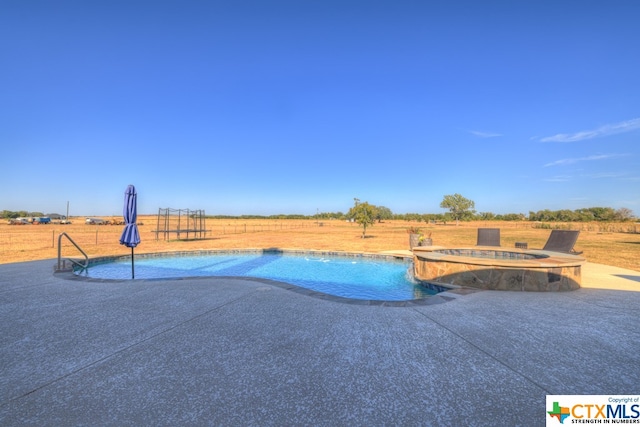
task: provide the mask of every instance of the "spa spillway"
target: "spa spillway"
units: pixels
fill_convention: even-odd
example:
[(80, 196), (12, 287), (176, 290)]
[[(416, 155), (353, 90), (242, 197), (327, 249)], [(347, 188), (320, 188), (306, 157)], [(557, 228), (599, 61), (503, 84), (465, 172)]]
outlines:
[(537, 250), (508, 249), (496, 247), (447, 248), (435, 246), (413, 248), (415, 277), (420, 280), (434, 283), (490, 290), (537, 291), (567, 291), (581, 288), (581, 266), (585, 263), (585, 258), (575, 255)]

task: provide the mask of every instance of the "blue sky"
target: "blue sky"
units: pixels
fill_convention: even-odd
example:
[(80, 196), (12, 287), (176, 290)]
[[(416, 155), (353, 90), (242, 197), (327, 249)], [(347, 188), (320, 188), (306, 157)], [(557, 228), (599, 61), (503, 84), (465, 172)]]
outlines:
[(603, 206), (630, 209), (640, 216), (640, 3), (636, 1), (332, 1), (37, 1), (7, 0), (0, 3), (0, 209), (64, 213), (69, 200), (71, 215), (120, 215), (127, 184), (137, 187), (140, 213), (156, 213), (160, 207), (203, 209), (209, 214), (310, 214), (349, 210), (355, 198), (399, 212), (439, 213), (443, 195), (457, 193), (475, 201), (478, 212), (511, 213)]

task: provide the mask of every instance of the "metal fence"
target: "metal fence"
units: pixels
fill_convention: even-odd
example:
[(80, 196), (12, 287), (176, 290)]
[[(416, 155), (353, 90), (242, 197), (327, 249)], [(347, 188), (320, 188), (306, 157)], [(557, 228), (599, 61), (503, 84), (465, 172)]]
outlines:
[[(54, 229), (50, 226), (38, 226), (27, 225), (23, 226), (7, 226), (0, 230), (0, 252), (56, 248), (58, 235), (63, 232), (70, 232), (74, 240), (82, 247), (89, 247), (94, 245), (111, 244), (118, 241), (123, 227), (108, 225), (87, 225), (85, 230), (80, 230), (76, 227), (71, 231), (63, 226), (58, 226)], [(280, 221), (270, 222), (266, 221), (256, 222), (251, 221), (222, 223), (211, 221), (206, 231), (208, 237), (223, 235), (293, 230), (309, 227), (316, 227), (320, 225), (315, 221)], [(146, 226), (140, 228), (141, 237), (151, 238), (156, 235), (156, 230)], [(63, 240), (63, 247), (72, 246), (70, 242)]]

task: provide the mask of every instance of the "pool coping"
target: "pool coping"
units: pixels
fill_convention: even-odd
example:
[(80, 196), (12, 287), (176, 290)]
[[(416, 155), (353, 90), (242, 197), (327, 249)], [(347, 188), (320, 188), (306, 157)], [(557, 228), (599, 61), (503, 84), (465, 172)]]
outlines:
[[(586, 263), (586, 259), (578, 255), (531, 249), (507, 248), (488, 246), (462, 246), (453, 248), (440, 246), (432, 246), (428, 247), (417, 247), (413, 249), (415, 256), (424, 259), (438, 261), (444, 261), (454, 263), (462, 263), (476, 265), (501, 267), (544, 268), (581, 266)], [(493, 258), (483, 258), (464, 255), (455, 255), (438, 252), (443, 250), (488, 251), (493, 251), (506, 252), (520, 254), (528, 254), (540, 256), (539, 258), (529, 259)]]
[[(72, 268), (57, 269), (54, 265), (54, 274), (61, 279), (76, 281), (103, 283), (142, 282), (153, 282), (191, 280), (250, 280), (274, 286), (303, 295), (324, 300), (355, 305), (398, 307), (423, 306), (443, 303), (455, 299), (457, 295), (462, 295), (479, 290), (466, 291), (459, 286), (432, 282), (419, 281), (420, 285), (428, 289), (437, 291), (437, 293), (428, 297), (418, 299), (393, 301), (387, 300), (369, 300), (348, 298), (325, 293), (309, 289), (286, 282), (250, 276), (190, 276), (166, 278), (138, 279), (106, 279), (86, 277), (75, 274)], [(393, 260), (404, 260), (409, 264), (413, 264), (413, 256), (402, 254), (383, 254), (367, 252), (356, 252), (315, 250), (275, 249), (277, 248), (261, 249), (250, 248), (248, 249), (223, 249), (184, 251), (171, 251), (136, 254), (135, 257), (146, 259), (150, 258), (200, 256), (219, 254), (277, 254), (329, 256)], [(88, 266), (131, 259), (131, 255), (111, 255), (89, 258)]]

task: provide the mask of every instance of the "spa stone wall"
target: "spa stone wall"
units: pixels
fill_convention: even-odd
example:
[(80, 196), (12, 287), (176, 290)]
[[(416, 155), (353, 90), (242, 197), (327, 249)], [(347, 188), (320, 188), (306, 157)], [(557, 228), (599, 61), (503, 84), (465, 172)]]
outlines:
[(537, 291), (568, 291), (580, 288), (581, 278), (581, 266), (575, 266), (529, 268), (525, 267), (518, 268), (469, 264), (440, 260), (429, 260), (415, 257), (414, 261), (415, 275), (419, 280), (450, 284), (488, 290)]

